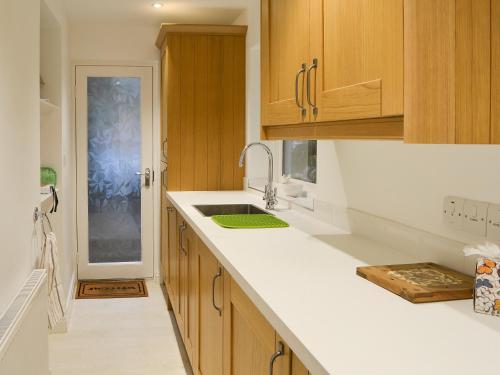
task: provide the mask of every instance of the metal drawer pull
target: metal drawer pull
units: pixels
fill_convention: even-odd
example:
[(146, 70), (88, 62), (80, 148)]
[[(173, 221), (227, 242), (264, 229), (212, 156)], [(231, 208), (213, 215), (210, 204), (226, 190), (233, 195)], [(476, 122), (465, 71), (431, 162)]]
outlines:
[(223, 315), (222, 314), (222, 308), (221, 308), (216, 305), (215, 298), (215, 288), (216, 280), (222, 276), (222, 270), (220, 266), (217, 273), (213, 278), (212, 283), (212, 300), (213, 306), (218, 312), (219, 316)]
[(302, 117), (303, 116), (305, 116), (307, 111), (303, 104), (304, 103), (300, 103), (299, 98), (299, 84), (300, 76), (304, 74), (306, 71), (307, 66), (304, 62), (301, 66), (301, 69), (297, 72), (296, 76), (295, 85), (295, 97), (296, 105), (300, 108)]
[[(318, 110), (316, 100), (316, 84), (315, 87), (314, 103), (312, 102), (311, 97), (311, 74), (312, 70), (317, 70), (318, 66), (318, 59), (314, 57), (313, 62), (313, 63), (309, 68), (307, 72), (307, 99), (308, 103), (313, 109), (313, 113), (315, 116), (318, 114)], [(317, 79), (317, 74), (315, 74), (315, 84)]]
[(278, 344), (278, 351), (273, 354), (270, 361), (269, 371), (269, 375), (273, 375), (273, 370), (274, 364), (277, 358), (284, 355), (284, 344), (280, 341)]
[(184, 222), (180, 227), (179, 244), (180, 249), (182, 250), (185, 255), (187, 255), (187, 253), (186, 248), (185, 250), (183, 243), (184, 245), (183, 237), (184, 233), (187, 228), (187, 226)]
[(176, 210), (172, 207), (167, 207), (167, 211), (169, 212), (173, 212)]

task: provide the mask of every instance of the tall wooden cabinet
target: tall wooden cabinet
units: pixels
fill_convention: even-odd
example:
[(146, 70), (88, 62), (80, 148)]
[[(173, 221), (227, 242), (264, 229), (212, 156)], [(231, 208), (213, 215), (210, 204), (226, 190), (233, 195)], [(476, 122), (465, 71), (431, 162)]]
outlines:
[(239, 155), (245, 144), (245, 102), (246, 26), (182, 25), (163, 23), (155, 45), (162, 51), (162, 141), (167, 160), (166, 186), (169, 191), (218, 190), (241, 190), (243, 186), (244, 170), (238, 166)]
[(385, 139), (397, 139), (403, 136), (402, 118), (403, 112), (403, 0), (261, 0), (261, 34), (262, 99), (262, 136), (266, 139), (376, 138)]
[(500, 143), (500, 33), (500, 0), (405, 0), (405, 141), (412, 143), (452, 143), (479, 144)]

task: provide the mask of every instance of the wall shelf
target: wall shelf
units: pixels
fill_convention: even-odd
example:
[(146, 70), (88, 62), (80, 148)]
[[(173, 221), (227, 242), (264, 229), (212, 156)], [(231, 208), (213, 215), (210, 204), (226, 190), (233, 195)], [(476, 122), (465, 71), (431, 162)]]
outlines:
[(53, 104), (46, 100), (42, 99), (40, 99), (40, 112), (41, 116), (45, 116), (60, 110), (60, 108), (54, 104)]

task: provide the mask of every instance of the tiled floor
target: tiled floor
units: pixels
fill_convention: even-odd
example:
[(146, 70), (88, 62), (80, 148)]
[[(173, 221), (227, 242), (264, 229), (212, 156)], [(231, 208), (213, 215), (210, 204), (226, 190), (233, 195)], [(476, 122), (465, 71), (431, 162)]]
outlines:
[(50, 357), (51, 375), (186, 375), (185, 370), (170, 317), (162, 293), (161, 287), (155, 282), (148, 282), (149, 298), (85, 300), (76, 300), (74, 306), (68, 334), (54, 334), (50, 336)]

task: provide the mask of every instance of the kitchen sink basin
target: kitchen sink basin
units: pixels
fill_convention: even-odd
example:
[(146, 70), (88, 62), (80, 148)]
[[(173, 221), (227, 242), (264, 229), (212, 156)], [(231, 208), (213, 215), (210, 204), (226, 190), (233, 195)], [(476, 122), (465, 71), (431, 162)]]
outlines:
[(246, 215), (265, 214), (269, 214), (268, 212), (253, 205), (247, 204), (222, 204), (218, 205), (194, 205), (195, 208), (206, 217), (209, 217), (217, 215)]

